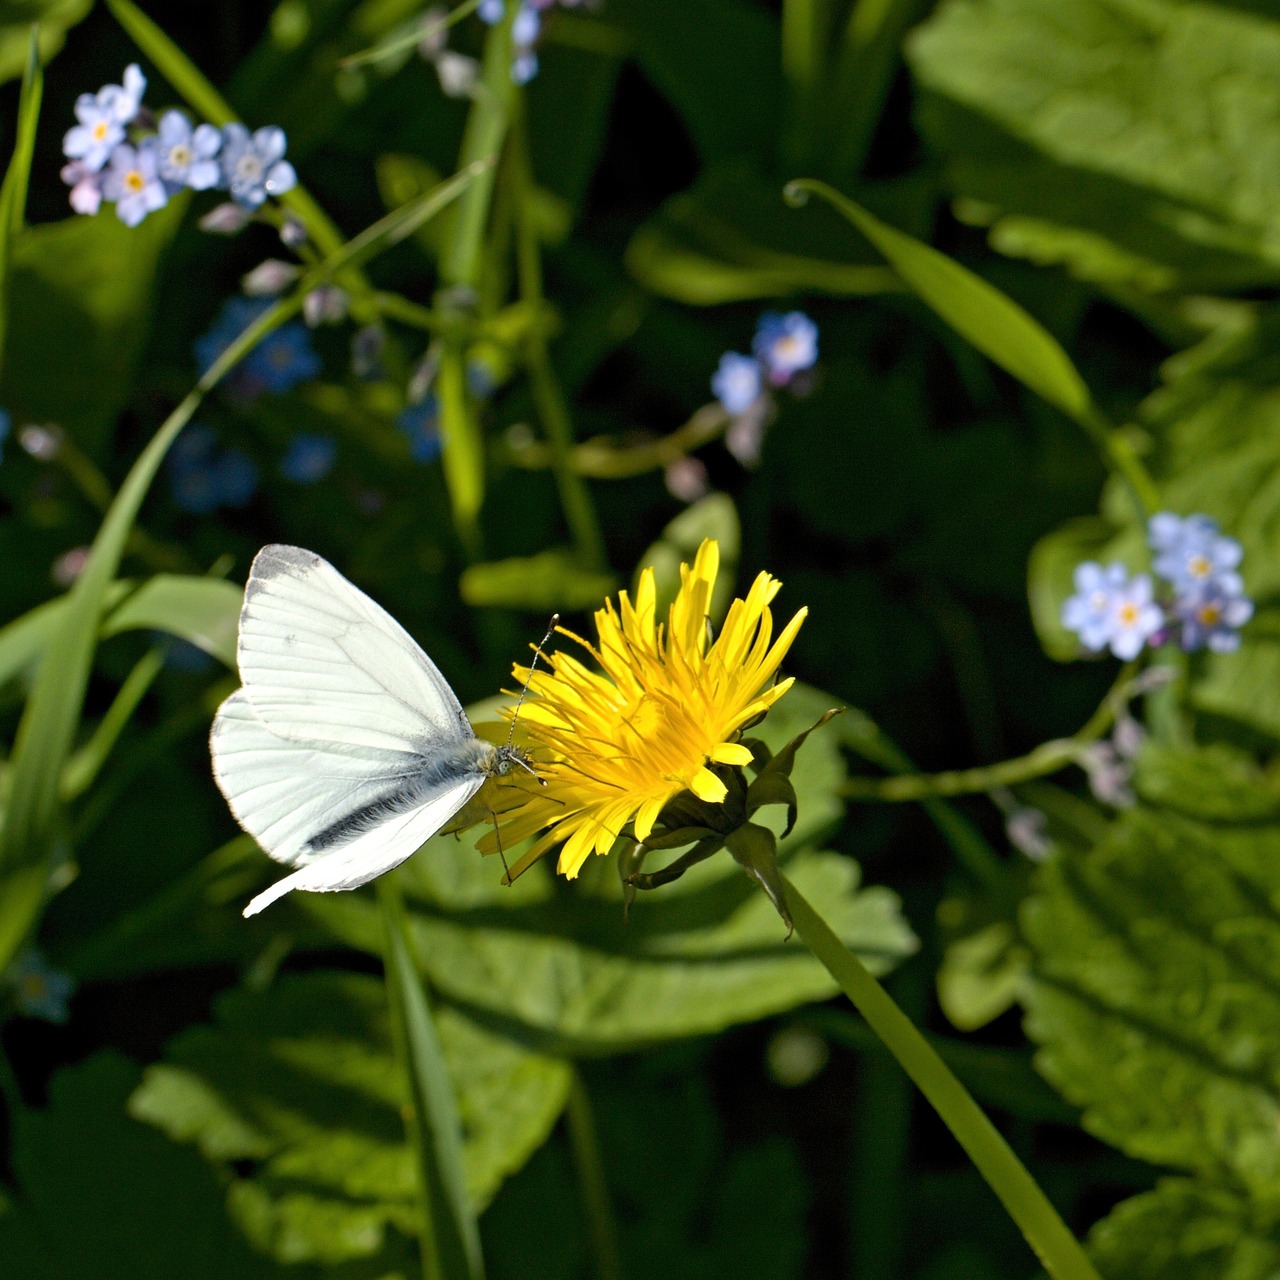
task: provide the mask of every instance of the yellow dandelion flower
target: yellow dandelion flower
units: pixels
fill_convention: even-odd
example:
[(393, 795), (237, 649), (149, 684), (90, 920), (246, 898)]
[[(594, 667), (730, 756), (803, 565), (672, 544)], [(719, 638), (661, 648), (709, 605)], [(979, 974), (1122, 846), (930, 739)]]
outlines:
[[(641, 574), (634, 602), (625, 591), (595, 614), (597, 645), (564, 630), (599, 666), (595, 671), (567, 652), (552, 653), (546, 670), (515, 669), (516, 678), (528, 681), (528, 697), (518, 718), (543, 786), (515, 780), (520, 800), (499, 805), (503, 846), (544, 833), (510, 873), (514, 876), (558, 843), (563, 845), (557, 869), (574, 878), (591, 852), (606, 853), (629, 822), (638, 842), (647, 839), (666, 803), (687, 790), (706, 803), (721, 803), (728, 791), (712, 765), (743, 766), (750, 762), (751, 752), (740, 741), (741, 730), (768, 710), (794, 682), (773, 680), (808, 611), (802, 608), (774, 640), (770, 604), (782, 584), (765, 572), (758, 575), (745, 598), (734, 600), (718, 636), (712, 640), (708, 611), (719, 566), (719, 546), (709, 539), (700, 546), (692, 566), (681, 565), (681, 585), (664, 625), (656, 619), (656, 587), (652, 569)], [(493, 833), (480, 846), (490, 851), (498, 846)]]

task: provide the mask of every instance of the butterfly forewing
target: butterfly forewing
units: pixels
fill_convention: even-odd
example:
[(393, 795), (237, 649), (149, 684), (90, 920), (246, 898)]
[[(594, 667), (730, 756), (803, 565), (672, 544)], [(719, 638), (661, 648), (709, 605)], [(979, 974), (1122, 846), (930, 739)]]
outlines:
[(255, 714), (271, 732), (283, 738), (392, 752), (423, 750), (469, 740), (473, 732), (458, 701), (431, 660), (391, 616), (320, 557), (297, 547), (273, 545), (263, 548), (254, 561), (240, 618), (238, 660), (245, 695)]

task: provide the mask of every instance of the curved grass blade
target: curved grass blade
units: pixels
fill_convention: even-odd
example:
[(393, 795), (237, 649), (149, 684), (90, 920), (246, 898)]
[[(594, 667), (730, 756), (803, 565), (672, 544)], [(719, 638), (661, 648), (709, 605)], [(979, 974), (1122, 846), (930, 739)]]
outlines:
[(412, 1106), (406, 1128), (418, 1159), (422, 1205), (421, 1237), (425, 1280), (483, 1280), (484, 1270), (478, 1226), (467, 1190), (463, 1160), (462, 1124), (453, 1086), (418, 971), (409, 950), (407, 918), (395, 872), (381, 877), (377, 884), (386, 937), (385, 969), (393, 1032), (408, 1078)]
[(3, 365), (8, 314), (8, 283), (12, 240), (22, 231), (34, 146), (35, 134), (43, 92), (43, 74), (39, 58), (38, 25), (33, 25), (17, 116), (14, 151), (0, 189), (0, 369)]

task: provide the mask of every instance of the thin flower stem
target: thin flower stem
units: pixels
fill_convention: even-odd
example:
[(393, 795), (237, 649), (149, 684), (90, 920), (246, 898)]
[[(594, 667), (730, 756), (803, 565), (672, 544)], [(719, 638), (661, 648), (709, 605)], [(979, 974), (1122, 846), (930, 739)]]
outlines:
[(816, 958), (828, 969), (846, 995), (932, 1105), (1004, 1205), (1053, 1280), (1101, 1280), (1084, 1251), (1033, 1178), (958, 1079), (865, 967), (843, 944), (793, 884), (785, 880), (788, 903), (797, 932)]
[[(932, 798), (988, 792), (1041, 778), (1080, 761), (1083, 750), (1107, 732), (1129, 695), (1137, 665), (1130, 662), (1124, 667), (1108, 693), (1082, 728), (1071, 738), (1049, 740), (1023, 756), (972, 769), (927, 774), (903, 773), (883, 779), (852, 778), (843, 785), (840, 793), (849, 799), (888, 802), (925, 801)], [(907, 758), (890, 742), (887, 749), (878, 741), (870, 758), (886, 764)], [(850, 741), (856, 750), (859, 743)]]
[(841, 789), (841, 794), (850, 799), (895, 802), (917, 801), (932, 797), (946, 797), (987, 792), (1000, 787), (1007, 787), (1049, 775), (1079, 759), (1082, 741), (1074, 738), (1053, 740), (1042, 744), (1026, 755), (984, 767), (931, 774), (905, 774), (882, 779), (855, 778), (847, 781)]
[[(668, 466), (722, 435), (729, 424), (729, 416), (717, 403), (702, 406), (684, 425), (656, 440), (633, 446), (619, 446), (604, 438), (591, 439), (574, 447), (569, 454), (569, 465), (580, 476), (604, 479), (632, 478)], [(510, 462), (529, 470), (547, 469), (553, 465), (551, 447), (537, 443), (510, 446)]]
[(582, 1203), (599, 1280), (621, 1280), (623, 1274), (618, 1246), (616, 1223), (602, 1161), (594, 1115), (584, 1083), (576, 1066), (571, 1066), (571, 1080), (565, 1117), (578, 1174)]
[[(535, 322), (527, 342), (526, 358), (534, 399), (548, 440), (552, 467), (565, 516), (583, 564), (600, 570), (608, 566), (603, 539), (590, 493), (571, 461), (574, 444), (573, 425), (549, 355), (544, 325)], [(541, 258), (537, 229), (533, 220), (534, 192), (523, 113), (517, 97), (512, 133), (513, 159), (511, 170), (515, 186), (517, 265), (521, 299), (538, 318), (544, 310)]]

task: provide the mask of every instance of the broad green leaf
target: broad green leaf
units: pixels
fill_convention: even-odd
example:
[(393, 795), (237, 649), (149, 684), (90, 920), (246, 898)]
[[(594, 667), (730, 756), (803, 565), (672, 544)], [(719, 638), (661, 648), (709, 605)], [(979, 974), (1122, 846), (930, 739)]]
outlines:
[(177, 229), (187, 200), (177, 199), (135, 228), (126, 228), (109, 208), (92, 218), (79, 216), (26, 229), (12, 243), (7, 341), (0, 400), (16, 419), (58, 423), (87, 452), (99, 458), (104, 455), (111, 430), (132, 388), (134, 374), (149, 334), (154, 279), (162, 256)]
[[(105, 610), (98, 634), (101, 640), (132, 630), (156, 630), (183, 639), (215, 657), (234, 670), (236, 662), (236, 634), (243, 593), (239, 586), (219, 579), (160, 574), (139, 584), (126, 581), (113, 582), (104, 595)], [(65, 618), (71, 598), (64, 596), (40, 606), (0, 629), (0, 687), (16, 679), (28, 679)]]
[(848, 253), (848, 235), (829, 211), (818, 208), (799, 225), (784, 216), (779, 185), (746, 170), (716, 170), (700, 179), (695, 188), (671, 197), (651, 220), (639, 228), (628, 247), (625, 263), (633, 276), (650, 291), (689, 305), (703, 306), (808, 293), (855, 297), (903, 290), (898, 276), (869, 256), (865, 263), (840, 260)]
[(1039, 1045), (1038, 1066), (1069, 1100), (1083, 1107), (1085, 1128), (1131, 1155), (1189, 1172), (1274, 1205), (1280, 1166), (1280, 991), (1274, 979), (1280, 959), (1280, 912), (1274, 871), (1280, 855), (1280, 787), (1246, 757), (1221, 748), (1183, 754), (1148, 746), (1135, 779), (1141, 803), (1118, 820), (1103, 841), (1087, 855), (1060, 858), (1045, 866), (1039, 891), (1024, 909), (1025, 934), (1035, 954), (1026, 1028)]
[(1280, 136), (1272, 69), (1280, 55), (1280, 24), (1268, 6), (1211, 3), (1207, 0), (1139, 0), (1119, 6), (1106, 0), (949, 0), (909, 40), (909, 60), (925, 94), (921, 123), (949, 162), (952, 185), (965, 199), (962, 214), (992, 225), (996, 248), (1040, 262), (1063, 262), (1080, 277), (1147, 290), (1212, 290), (1273, 285), (1280, 276), (1280, 218), (1275, 155)]
[[(181, 1149), (126, 1114), (126, 1102), (138, 1079), (137, 1067), (115, 1053), (101, 1053), (53, 1076), (48, 1107), (17, 1112), (12, 1133), (12, 1167), (19, 1193), (0, 1212), (0, 1274), (20, 1280), (152, 1280), (180, 1276), (187, 1280), (262, 1280), (279, 1275), (277, 1267), (251, 1250), (225, 1215), (223, 1190), (215, 1173), (192, 1152)], [(298, 1272), (298, 1280), (309, 1280), (315, 1274), (309, 1269)]]
[[(658, 1040), (712, 1032), (831, 996), (836, 986), (824, 968), (794, 939), (788, 941), (772, 905), (726, 854), (706, 860), (673, 884), (638, 898), (624, 922), (617, 867), (611, 858), (593, 858), (571, 886), (553, 883), (550, 866), (538, 866), (504, 889), (496, 857), (479, 856), (472, 844), (487, 829), (482, 825), (464, 839), (436, 838), (402, 871), (415, 931), (415, 948), (432, 986), (454, 1001), (524, 1027), (553, 1046), (591, 1053), (617, 1052)], [(801, 814), (796, 828), (782, 844), (782, 867), (850, 945), (879, 973), (912, 951), (916, 945), (891, 893), (878, 887), (859, 890), (859, 871), (853, 860), (813, 848), (843, 812), (836, 791), (845, 774), (834, 736), (819, 731), (804, 744), (793, 775)], [(382, 944), (376, 908), (360, 895), (295, 895), (294, 907), (356, 947), (376, 952)], [(832, 705), (830, 697), (797, 685), (775, 707), (755, 733), (779, 749)], [(780, 830), (786, 811), (771, 807), (755, 818)]]
[(463, 572), (459, 587), (463, 602), (476, 607), (576, 611), (597, 608), (617, 585), (612, 575), (582, 567), (569, 549), (555, 548), (531, 556), (473, 565)]
[[(414, 1158), (404, 1139), (402, 1108), (407, 1101), (404, 1077), (392, 1056), (386, 996), (381, 981), (355, 974), (320, 971), (285, 977), (263, 992), (233, 991), (219, 1000), (215, 1025), (187, 1030), (170, 1045), (165, 1062), (148, 1069), (130, 1104), (132, 1114), (162, 1128), (174, 1139), (193, 1143), (229, 1177), (228, 1203), (232, 1214), (255, 1245), (288, 1264), (311, 1259), (327, 1265), (379, 1254), (416, 1230)], [(465, 1162), (470, 1195), (480, 1207), (544, 1140), (563, 1107), (568, 1081), (567, 1065), (529, 1051), (446, 1008), (435, 1015), (466, 1130)]]
[(1233, 1188), (1207, 1185), (1186, 1179), (1165, 1179), (1151, 1192), (1124, 1201), (1090, 1232), (1089, 1242), (1093, 1256), (1107, 1280), (1272, 1280), (1280, 1271), (1280, 1219), (1272, 1208), (1261, 1208)]
[(787, 185), (788, 197), (801, 204), (812, 194), (818, 194), (844, 215), (885, 257), (909, 287), (954, 330), (1017, 379), (1076, 421), (1090, 421), (1094, 415), (1089, 390), (1065, 351), (1043, 326), (1011, 299), (965, 267), (925, 243), (898, 231), (823, 183), (802, 179)]
[(42, 64), (49, 61), (62, 49), (68, 29), (81, 21), (92, 7), (92, 0), (5, 0), (0, 5), (0, 82), (7, 81), (23, 74), (27, 62), (32, 26), (39, 23), (39, 57)]
[(937, 975), (939, 1005), (952, 1025), (963, 1031), (972, 1031), (985, 1026), (1013, 1006), (1019, 997), (1025, 981), (1027, 961), (1025, 948), (1019, 943), (1011, 924), (997, 920), (949, 941)]

